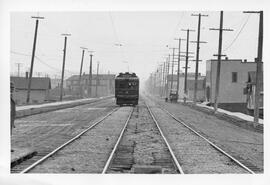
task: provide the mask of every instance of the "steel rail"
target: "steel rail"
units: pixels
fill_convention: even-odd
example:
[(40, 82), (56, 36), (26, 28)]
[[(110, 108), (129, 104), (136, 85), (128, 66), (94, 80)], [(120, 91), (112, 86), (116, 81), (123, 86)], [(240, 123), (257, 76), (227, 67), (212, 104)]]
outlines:
[(180, 174), (184, 174), (184, 172), (177, 159), (173, 152), (173, 151), (170, 146), (161, 129), (156, 119), (151, 110), (149, 106), (145, 103), (149, 112), (157, 127), (160, 133), (168, 148), (170, 153), (177, 168), (180, 173)]
[(105, 165), (103, 169), (102, 174), (105, 174), (108, 169), (108, 168), (111, 163), (115, 152), (122, 138), (124, 132), (127, 126), (128, 122), (129, 122), (132, 115), (134, 111), (134, 107), (133, 106), (132, 110), (131, 110), (129, 115), (122, 130), (121, 131), (121, 132), (115, 145), (114, 146), (114, 147)]
[(252, 174), (255, 174), (255, 172), (250, 169), (243, 164), (232, 156), (216, 145), (209, 140), (193, 129), (182, 121), (177, 118), (167, 110), (161, 107), (160, 108), (160, 109), (167, 113), (169, 115), (175, 120), (179, 123), (181, 124), (197, 135), (203, 139), (213, 147), (220, 152), (225, 155), (247, 171)]
[(106, 115), (92, 125), (87, 128), (83, 131), (81, 132), (71, 139), (54, 150), (37, 161), (19, 173), (21, 174), (26, 173), (34, 168), (38, 165), (45, 161), (48, 158), (53, 155), (57, 152), (62, 149), (66, 146), (74, 141), (84, 134), (86, 132), (93, 128), (98, 124), (104, 120), (113, 113), (120, 108), (118, 108), (118, 107), (114, 109)]

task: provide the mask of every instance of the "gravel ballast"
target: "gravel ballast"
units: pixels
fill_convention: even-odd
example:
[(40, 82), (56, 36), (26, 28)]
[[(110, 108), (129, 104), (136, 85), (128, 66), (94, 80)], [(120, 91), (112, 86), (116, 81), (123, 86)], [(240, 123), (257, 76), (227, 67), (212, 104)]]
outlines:
[[(35, 151), (39, 154), (35, 157), (35, 161), (42, 152), (42, 154), (50, 152), (79, 133), (84, 129), (93, 124), (96, 119), (106, 114), (111, 111), (115, 107), (112, 100), (106, 100), (87, 105), (79, 106), (72, 108), (55, 111), (27, 117), (20, 119), (16, 119), (15, 123), (16, 127), (13, 132), (11, 139), (11, 147), (17, 151), (12, 153), (11, 154), (11, 159), (15, 158), (14, 153), (20, 153), (24, 151), (20, 148), (27, 148)], [(18, 172), (22, 168), (21, 166), (28, 164), (27, 160), (25, 164), (24, 162), (17, 166), (12, 167), (12, 172)]]
[(151, 173), (164, 173), (173, 174), (178, 173), (174, 165), (173, 160), (166, 145), (145, 105), (141, 101), (136, 108), (129, 122), (117, 149), (109, 169), (107, 173), (138, 173), (142, 174)]
[(80, 138), (64, 148), (49, 159), (40, 165), (33, 169), (30, 173), (101, 173), (112, 149), (129, 114), (132, 108), (130, 107), (123, 107), (118, 110), (91, 130), (90, 130), (80, 137)]
[(230, 122), (223, 120), (217, 118), (213, 115), (206, 114), (200, 111), (191, 108), (180, 103), (167, 103), (160, 99), (154, 98), (155, 104), (153, 105), (163, 107), (179, 119), (184, 121), (188, 125), (195, 129), (198, 132), (208, 139), (213, 142), (235, 158), (242, 160), (248, 163), (256, 169), (256, 173), (263, 173), (264, 165), (263, 133), (261, 133), (242, 128), (230, 123)]
[(193, 133), (188, 129), (174, 120), (167, 114), (162, 110), (158, 108), (153, 104), (149, 104), (151, 105), (151, 109), (156, 117), (158, 122), (173, 150), (184, 172), (188, 174), (214, 174), (237, 173), (248, 173), (245, 170), (233, 162), (227, 157), (215, 149), (209, 144), (201, 138)]

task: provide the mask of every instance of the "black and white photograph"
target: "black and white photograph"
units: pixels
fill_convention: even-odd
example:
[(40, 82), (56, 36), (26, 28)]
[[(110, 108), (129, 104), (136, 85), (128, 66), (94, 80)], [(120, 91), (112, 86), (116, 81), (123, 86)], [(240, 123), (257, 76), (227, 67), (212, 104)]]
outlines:
[(0, 1), (3, 11), (0, 15), (1, 19), (1, 62), (1, 83), (4, 87), (1, 93), (1, 117), (4, 117), (1, 126), (1, 141), (0, 184), (16, 185), (21, 183), (42, 185), (67, 184), (102, 184), (261, 184), (269, 184), (267, 158), (269, 139), (267, 128), (267, 97), (264, 92), (269, 88), (263, 84), (267, 77), (267, 50), (269, 38), (269, 12), (267, 0), (241, 2), (237, 3), (221, 1), (221, 4), (208, 0), (200, 2), (196, 1), (148, 2), (127, 3), (120, 1), (115, 4), (83, 1), (69, 1), (61, 7), (64, 1), (38, 1), (31, 5), (32, 1), (25, 3), (15, 0), (10, 2)]

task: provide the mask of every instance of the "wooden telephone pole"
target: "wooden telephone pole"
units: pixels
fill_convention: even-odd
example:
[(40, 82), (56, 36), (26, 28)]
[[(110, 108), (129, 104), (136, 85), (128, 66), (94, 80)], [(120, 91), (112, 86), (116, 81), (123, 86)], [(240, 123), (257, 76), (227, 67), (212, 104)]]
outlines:
[(170, 63), (170, 55), (169, 53), (167, 61), (167, 65), (166, 80), (166, 96), (168, 99), (169, 93), (168, 95), (169, 87), (169, 80), (168, 75), (169, 77)]
[(173, 76), (174, 64), (174, 60), (175, 56), (174, 58), (175, 54), (175, 49), (177, 48), (171, 48), (169, 49), (173, 49), (172, 60), (172, 64), (171, 77), (171, 85), (170, 83), (171, 87), (170, 85), (170, 91), (172, 91), (173, 87)]
[(81, 78), (82, 72), (83, 62), (85, 50), (88, 48), (82, 47), (81, 46), (82, 51), (81, 66), (80, 67), (79, 82), (79, 88), (80, 98), (82, 98), (83, 97), (82, 92)]
[(18, 67), (17, 76), (20, 77), (20, 67), (22, 63), (16, 63)]
[(221, 56), (225, 56), (223, 55), (222, 54), (222, 35), (223, 31), (234, 31), (231, 29), (223, 29), (223, 11), (221, 11), (220, 14), (220, 25), (219, 29), (211, 28), (209, 29), (212, 30), (218, 30), (219, 32), (219, 44), (217, 57), (218, 57), (217, 65), (216, 80), (215, 96), (214, 105), (214, 110), (216, 113), (218, 106), (218, 99), (219, 93), (220, 77), (221, 60)]
[(60, 95), (60, 101), (62, 101), (63, 91), (63, 87), (64, 75), (65, 65), (66, 51), (67, 37), (68, 36), (72, 35), (70, 34), (60, 34), (66, 38), (64, 38), (64, 42), (63, 57), (62, 72), (61, 80)]
[(34, 37), (33, 47), (32, 51), (31, 64), (29, 78), (28, 83), (27, 98), (26, 103), (29, 104), (30, 100), (31, 85), (32, 79), (33, 70), (34, 62), (35, 55), (36, 45), (37, 36), (39, 21), (39, 19), (44, 19), (44, 17), (34, 16), (30, 17), (33, 18), (37, 19), (36, 20), (35, 32)]
[(97, 98), (98, 96), (98, 88), (99, 78), (98, 74), (99, 76), (99, 61), (97, 62), (97, 66), (96, 79), (96, 87), (95, 94)]
[(180, 59), (181, 55), (180, 57), (181, 53), (181, 40), (183, 39), (180, 38), (178, 39), (174, 39), (177, 40), (178, 40), (178, 45), (179, 43), (178, 50), (178, 60), (177, 61), (178, 65), (176, 66), (178, 66), (177, 71), (177, 99), (178, 101), (179, 93), (179, 85), (180, 81), (179, 83), (180, 73)]
[(205, 42), (201, 42), (200, 39), (200, 32), (201, 22), (201, 18), (202, 16), (206, 17), (209, 15), (205, 15), (198, 13), (200, 14), (193, 14), (190, 16), (198, 16), (198, 26), (197, 35), (197, 39), (196, 44), (197, 42), (196, 53), (196, 60), (195, 75), (194, 92), (193, 102), (196, 104), (197, 100), (197, 93), (198, 75), (199, 61), (199, 57), (200, 43), (207, 43)]
[(163, 77), (162, 82), (163, 80), (163, 84), (162, 87), (163, 85), (162, 96), (165, 96), (166, 82), (166, 75), (165, 77), (166, 71), (166, 62), (164, 62), (163, 67)]
[(92, 63), (93, 51), (89, 51), (90, 55), (90, 61), (89, 72), (88, 87), (88, 97), (91, 97), (92, 95)]
[(190, 31), (194, 31), (196, 30), (185, 29), (187, 30), (183, 29), (182, 30), (182, 31), (186, 31), (187, 32), (186, 47), (186, 57), (185, 55), (186, 59), (185, 70), (185, 74), (184, 89), (184, 95), (185, 93), (184, 98), (184, 103), (186, 103), (187, 89), (187, 74), (188, 66), (189, 50), (189, 33)]
[(260, 77), (262, 77), (262, 63), (263, 45), (263, 11), (244, 11), (244, 13), (254, 13), (259, 14), (259, 29), (258, 44), (257, 57), (255, 61), (257, 63), (256, 68), (256, 80), (255, 97), (254, 114), (254, 122), (258, 123), (259, 121), (259, 102), (261, 89), (260, 88)]

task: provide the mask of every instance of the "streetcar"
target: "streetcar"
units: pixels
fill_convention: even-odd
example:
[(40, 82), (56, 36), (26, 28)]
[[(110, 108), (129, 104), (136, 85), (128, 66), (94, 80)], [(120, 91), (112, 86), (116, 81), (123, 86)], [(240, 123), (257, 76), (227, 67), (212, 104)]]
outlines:
[(126, 105), (132, 105), (134, 106), (138, 104), (139, 96), (139, 80), (138, 76), (134, 73), (124, 72), (126, 73), (119, 73), (119, 74), (115, 79), (115, 92), (116, 104), (121, 106), (125, 104)]

